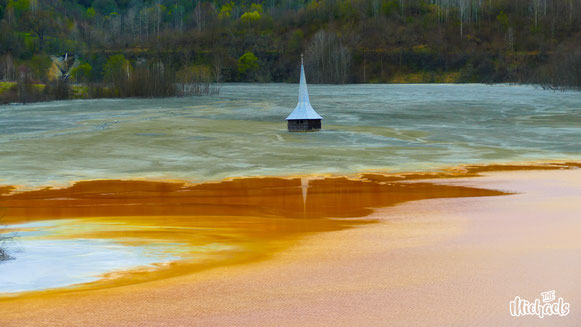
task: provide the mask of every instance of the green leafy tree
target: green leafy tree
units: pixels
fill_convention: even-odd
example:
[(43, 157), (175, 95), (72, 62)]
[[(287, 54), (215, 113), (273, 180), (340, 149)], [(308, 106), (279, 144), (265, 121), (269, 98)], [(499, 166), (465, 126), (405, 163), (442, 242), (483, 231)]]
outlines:
[(295, 56), (296, 56), (302, 52), (302, 50), (304, 39), (304, 35), (303, 30), (299, 29), (295, 31), (294, 31), (288, 43), (288, 52)]
[(498, 22), (502, 25), (504, 29), (508, 29), (509, 25), (510, 25), (508, 15), (503, 11), (501, 11), (496, 17)]
[(245, 52), (238, 60), (238, 69), (239, 73), (248, 75), (258, 69), (258, 58), (251, 52)]
[(254, 11), (252, 12), (247, 12), (243, 14), (240, 18), (240, 21), (247, 24), (250, 24), (261, 19), (261, 15), (258, 11)]
[(399, 5), (397, 1), (395, 0), (384, 0), (382, 4), (382, 10), (384, 14), (388, 16), (397, 13), (399, 10)]
[(15, 0), (10, 0), (9, 2), (8, 0), (7, 8), (12, 8), (17, 17), (19, 17), (28, 12), (30, 7), (30, 1), (28, 0), (19, 0), (13, 1)]
[(114, 12), (118, 9), (114, 0), (96, 0), (93, 2), (93, 6), (97, 12), (104, 16), (108, 16), (110, 13)]
[(221, 19), (225, 19), (230, 17), (234, 4), (233, 2), (229, 2), (223, 5), (222, 6), (218, 15), (219, 18)]
[(37, 78), (42, 79), (44, 78), (46, 74), (52, 63), (49, 57), (45, 55), (35, 55), (30, 59), (29, 64), (29, 66), (31, 70)]
[(92, 66), (88, 63), (84, 63), (72, 69), (71, 73), (71, 77), (77, 82), (81, 83), (85, 82), (85, 83), (89, 81), (91, 77), (92, 70)]
[(259, 3), (252, 3), (250, 7), (250, 12), (257, 12), (261, 14), (264, 12), (263, 9), (262, 5)]
[(44, 10), (39, 10), (35, 11), (28, 11), (24, 16), (25, 26), (38, 37), (39, 43), (39, 51), (42, 52), (44, 47), (45, 37), (57, 27), (52, 13), (48, 11)]
[(86, 14), (87, 18), (91, 19), (95, 17), (96, 13), (95, 9), (92, 7), (91, 7), (86, 10)]
[(120, 54), (109, 57), (103, 68), (104, 76), (107, 81), (111, 82), (115, 85), (129, 78), (131, 71), (131, 66), (129, 62), (124, 55)]

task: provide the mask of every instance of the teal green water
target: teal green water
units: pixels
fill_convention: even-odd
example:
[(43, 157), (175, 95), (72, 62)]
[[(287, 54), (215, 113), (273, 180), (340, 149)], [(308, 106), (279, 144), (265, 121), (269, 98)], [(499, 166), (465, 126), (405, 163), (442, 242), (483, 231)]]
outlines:
[(297, 104), (298, 84), (224, 84), (220, 96), (159, 99), (84, 100), (4, 106), (0, 107), (0, 184), (35, 186), (66, 183), (77, 180), (113, 178), (168, 178), (192, 181), (218, 180), (226, 177), (326, 173), (354, 173), (367, 170), (396, 171), (428, 170), (460, 164), (561, 159), (581, 159), (581, 93), (545, 91), (531, 86), (477, 85), (309, 85), (312, 106), (324, 117), (323, 131), (314, 133), (288, 133), (284, 119)]

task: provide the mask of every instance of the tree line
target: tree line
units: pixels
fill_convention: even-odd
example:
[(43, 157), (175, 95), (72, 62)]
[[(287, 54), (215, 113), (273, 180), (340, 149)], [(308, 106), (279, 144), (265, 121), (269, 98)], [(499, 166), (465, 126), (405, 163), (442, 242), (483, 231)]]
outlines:
[[(581, 0), (267, 0), (261, 1), (191, 0), (0, 0), (0, 80), (28, 79), (39, 84), (50, 85), (51, 55), (69, 53), (77, 55), (80, 62), (67, 76), (68, 82), (91, 86), (85, 92), (95, 96), (161, 96), (183, 92), (186, 85), (202, 81), (200, 88), (215, 82), (297, 82), (300, 53), (305, 53), (305, 66), (310, 82), (321, 83), (459, 82), (509, 83), (533, 83), (556, 89), (581, 88)], [(143, 82), (157, 80), (154, 85)]]

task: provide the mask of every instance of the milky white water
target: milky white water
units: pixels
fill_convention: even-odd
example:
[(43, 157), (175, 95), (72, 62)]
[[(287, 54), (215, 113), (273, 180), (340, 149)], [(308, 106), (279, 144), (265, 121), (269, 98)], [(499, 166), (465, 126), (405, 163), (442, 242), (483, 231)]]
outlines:
[(550, 159), (581, 159), (581, 93), (545, 91), (531, 86), (483, 85), (309, 85), (312, 106), (324, 117), (323, 131), (315, 133), (287, 133), (284, 119), (297, 103), (298, 84), (224, 84), (220, 96), (152, 99), (80, 100), (5, 106), (0, 107), (0, 183), (33, 186), (65, 183), (77, 180), (112, 178), (172, 178), (193, 181), (215, 180), (233, 176), (302, 174), (307, 173), (351, 173), (364, 170), (399, 171), (424, 170), (459, 164)]
[(149, 244), (145, 246), (130, 246), (103, 239), (51, 239), (58, 231), (62, 232), (73, 220), (61, 220), (59, 221), (46, 221), (8, 226), (5, 231), (17, 230), (15, 241), (7, 245), (11, 255), (17, 259), (0, 262), (0, 293), (14, 293), (62, 287), (77, 284), (88, 283), (101, 279), (104, 274), (116, 271), (123, 271), (139, 267), (153, 269), (158, 265), (178, 260), (178, 256), (170, 254), (171, 246), (159, 244)]

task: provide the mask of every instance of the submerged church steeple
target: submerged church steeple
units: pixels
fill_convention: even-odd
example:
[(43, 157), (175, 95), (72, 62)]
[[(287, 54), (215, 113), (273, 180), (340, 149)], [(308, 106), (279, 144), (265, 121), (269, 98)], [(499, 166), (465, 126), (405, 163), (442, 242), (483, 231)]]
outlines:
[(292, 132), (297, 131), (313, 131), (321, 129), (321, 120), (323, 119), (312, 107), (310, 103), (306, 80), (304, 69), (303, 56), (301, 53), (301, 67), (300, 76), (299, 95), (298, 104), (292, 112), (286, 119), (288, 123), (288, 130)]

